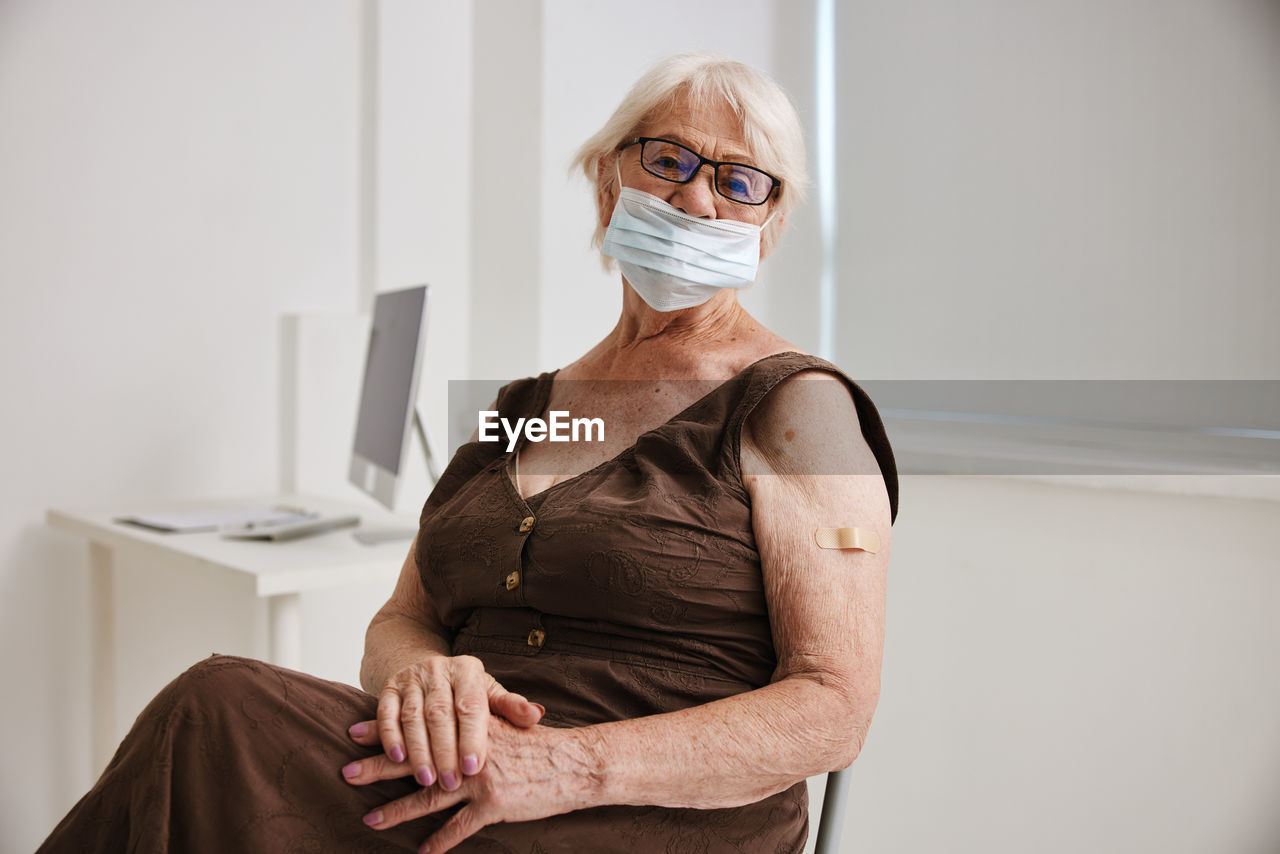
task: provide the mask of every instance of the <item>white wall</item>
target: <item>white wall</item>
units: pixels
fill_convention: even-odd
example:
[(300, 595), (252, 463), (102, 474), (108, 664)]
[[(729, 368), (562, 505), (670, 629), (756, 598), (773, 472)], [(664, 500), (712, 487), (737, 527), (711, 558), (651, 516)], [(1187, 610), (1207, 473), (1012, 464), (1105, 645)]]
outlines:
[[(5, 396), (4, 445), (14, 451), (0, 481), (0, 679), (8, 688), (0, 719), (11, 734), (10, 758), (21, 771), (0, 784), (0, 852), (30, 851), (89, 784), (87, 551), (82, 542), (44, 527), (44, 509), (269, 492), (278, 486), (278, 321), (285, 312), (354, 312), (360, 304), (358, 218), (361, 4), (289, 2), (184, 5), (138, 0), (110, 5), (28, 0), (0, 5), (0, 294), (0, 384)], [(467, 3), (382, 3), (380, 103), (377, 288), (396, 288), (428, 280), (434, 285), (430, 359), (466, 371), (469, 149), (466, 124), (470, 13)], [(163, 682), (210, 651), (263, 655), (262, 606), (230, 578), (177, 579), (163, 566), (123, 560), (118, 581), (121, 671), (118, 719), (125, 726)], [(388, 590), (349, 590), (303, 596), (304, 666), (327, 677), (355, 681), (363, 627)], [(443, 434), (445, 375), (427, 380), (424, 397)], [(462, 134), (447, 147), (436, 131), (462, 122)], [(424, 497), (422, 483), (400, 508), (415, 513)]]
[[(1280, 246), (1280, 6), (1255, 2), (979, 3), (854, 2), (837, 6), (837, 84), (839, 172), (838, 361), (856, 377), (870, 379), (1277, 378)], [(1280, 640), (1273, 614), (1280, 561), (1272, 545), (1280, 504), (972, 478), (903, 478), (891, 573), (883, 696), (866, 748), (854, 767), (845, 850), (886, 852), (1143, 851), (1250, 854), (1280, 850), (1274, 806), (1280, 793), (1280, 688), (1275, 662)]]
[(890, 573), (882, 698), (865, 747), (855, 764), (844, 841), (846, 851), (1074, 854), (1081, 851), (1258, 854), (1280, 850), (1280, 728), (1277, 724), (1280, 576), (1274, 541), (1280, 503), (1066, 487), (986, 478), (913, 476), (904, 478)]
[[(108, 5), (32, 0), (0, 5), (0, 259), (0, 386), (4, 391), (3, 445), (10, 450), (0, 488), (0, 678), (6, 689), (0, 715), (15, 773), (0, 784), (0, 849), (28, 852), (88, 785), (87, 552), (83, 544), (43, 526), (45, 507), (115, 505), (121, 501), (268, 491), (276, 487), (276, 319), (283, 310), (349, 310), (354, 307), (355, 7), (352, 3), (184, 4), (129, 0)], [(199, 591), (158, 580), (128, 604), (121, 625), (137, 625), (150, 613), (191, 611), (196, 595), (237, 602), (235, 590)], [(252, 611), (213, 642), (255, 646)], [(138, 592), (127, 568), (120, 590)], [(211, 653), (207, 637), (188, 656)]]
[(1273, 379), (1280, 367), (1280, 340), (1273, 331), (1280, 312), (1280, 240), (1280, 5), (1252, 0), (1127, 0), (1104, 3), (924, 2), (858, 2), (837, 4), (840, 191), (841, 362), (861, 375), (883, 378)]

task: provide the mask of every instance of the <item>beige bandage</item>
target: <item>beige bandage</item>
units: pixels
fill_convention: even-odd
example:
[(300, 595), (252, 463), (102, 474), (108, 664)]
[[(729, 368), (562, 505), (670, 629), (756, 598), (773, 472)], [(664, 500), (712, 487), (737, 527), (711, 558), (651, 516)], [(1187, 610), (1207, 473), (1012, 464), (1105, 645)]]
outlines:
[(820, 528), (815, 530), (815, 539), (818, 546), (825, 549), (859, 549), (875, 554), (879, 548), (879, 535), (873, 531), (854, 527), (843, 527), (841, 528)]

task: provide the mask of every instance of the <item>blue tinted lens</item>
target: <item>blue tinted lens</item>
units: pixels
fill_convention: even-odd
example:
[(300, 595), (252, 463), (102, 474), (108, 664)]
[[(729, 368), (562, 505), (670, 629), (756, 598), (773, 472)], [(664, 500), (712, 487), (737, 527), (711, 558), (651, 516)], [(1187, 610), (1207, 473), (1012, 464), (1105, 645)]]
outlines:
[(668, 180), (680, 182), (687, 181), (697, 169), (700, 163), (698, 155), (690, 150), (677, 144), (661, 140), (647, 140), (642, 146), (642, 162), (645, 169), (653, 174)]
[(773, 185), (773, 178), (755, 168), (734, 164), (722, 164), (717, 171), (717, 186), (720, 193), (733, 200), (750, 204), (759, 204), (767, 199)]

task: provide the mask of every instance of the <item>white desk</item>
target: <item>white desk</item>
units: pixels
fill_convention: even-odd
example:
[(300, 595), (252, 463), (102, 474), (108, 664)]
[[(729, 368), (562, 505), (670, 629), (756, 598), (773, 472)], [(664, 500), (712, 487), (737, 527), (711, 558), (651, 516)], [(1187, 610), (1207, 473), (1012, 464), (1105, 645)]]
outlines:
[[(301, 656), (300, 593), (354, 583), (395, 580), (412, 540), (407, 538), (371, 546), (354, 540), (354, 531), (399, 528), (409, 531), (416, 528), (416, 518), (391, 514), (373, 505), (294, 495), (274, 495), (222, 501), (189, 502), (90, 510), (49, 509), (46, 520), (52, 527), (84, 537), (90, 545), (93, 654), (92, 671), (93, 726), (92, 745), (95, 774), (105, 768), (115, 747), (116, 658), (114, 598), (116, 554), (132, 554), (165, 561), (176, 572), (230, 571), (250, 576), (257, 596), (268, 599), (269, 661), (297, 670)], [(122, 515), (219, 507), (267, 506), (278, 503), (305, 507), (327, 514), (359, 514), (362, 525), (283, 542), (225, 540), (216, 533), (164, 533), (112, 521)]]

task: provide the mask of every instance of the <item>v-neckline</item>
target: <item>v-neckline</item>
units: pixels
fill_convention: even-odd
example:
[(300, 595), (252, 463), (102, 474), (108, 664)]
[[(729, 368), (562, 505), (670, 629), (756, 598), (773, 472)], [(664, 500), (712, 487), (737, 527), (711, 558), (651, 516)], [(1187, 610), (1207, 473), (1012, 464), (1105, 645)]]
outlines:
[[(536, 501), (540, 503), (547, 494), (583, 478), (608, 465), (614, 464), (633, 453), (640, 439), (649, 434), (662, 429), (681, 418), (757, 366), (769, 360), (785, 356), (809, 358), (809, 354), (791, 350), (767, 355), (747, 365), (734, 375), (719, 384), (662, 423), (641, 433), (627, 446), (612, 457), (571, 477), (553, 484), (526, 497), (521, 494), (513, 472), (513, 464), (527, 442), (525, 434), (521, 433), (513, 450), (505, 453), (500, 459), (505, 481), (510, 492), (517, 502), (527, 509), (532, 510), (530, 503)], [(537, 380), (536, 417), (542, 417), (548, 407), (555, 378), (559, 374), (560, 368), (540, 376)]]

